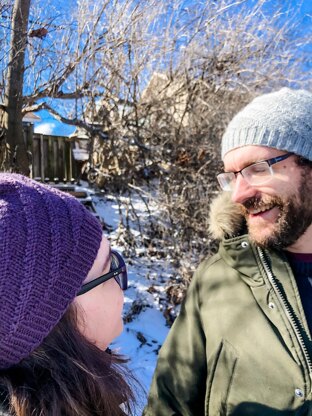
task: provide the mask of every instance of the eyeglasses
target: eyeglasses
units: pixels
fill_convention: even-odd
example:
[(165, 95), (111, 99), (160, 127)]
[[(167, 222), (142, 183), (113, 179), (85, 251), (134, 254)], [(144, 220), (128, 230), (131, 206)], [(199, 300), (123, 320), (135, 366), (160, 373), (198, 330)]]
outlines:
[(237, 176), (240, 173), (249, 185), (255, 186), (263, 184), (270, 180), (274, 173), (272, 166), (273, 165), (290, 157), (294, 153), (286, 153), (286, 154), (273, 158), (266, 160), (261, 161), (251, 164), (239, 171), (235, 172), (228, 172), (222, 173), (217, 175), (217, 179), (222, 190), (227, 191), (232, 191), (235, 185)]
[(83, 285), (79, 291), (78, 290), (77, 296), (81, 295), (112, 278), (114, 278), (119, 285), (122, 290), (126, 290), (128, 286), (128, 279), (127, 268), (124, 260), (120, 253), (115, 250), (111, 250), (111, 264), (109, 272)]

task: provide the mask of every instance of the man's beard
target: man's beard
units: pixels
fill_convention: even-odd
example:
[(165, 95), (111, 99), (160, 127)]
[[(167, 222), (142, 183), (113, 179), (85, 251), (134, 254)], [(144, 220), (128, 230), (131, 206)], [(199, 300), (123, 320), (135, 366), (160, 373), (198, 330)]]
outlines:
[(310, 177), (304, 171), (301, 178), (298, 191), (285, 198), (279, 197), (264, 197), (263, 199), (258, 197), (251, 198), (243, 203), (244, 214), (246, 218), (248, 227), (248, 211), (251, 209), (257, 209), (265, 206), (278, 207), (279, 211), (279, 215), (272, 231), (270, 235), (261, 236), (249, 229), (250, 234), (250, 239), (258, 245), (264, 248), (273, 248), (284, 249), (294, 244), (305, 232), (312, 223), (312, 187), (309, 182)]

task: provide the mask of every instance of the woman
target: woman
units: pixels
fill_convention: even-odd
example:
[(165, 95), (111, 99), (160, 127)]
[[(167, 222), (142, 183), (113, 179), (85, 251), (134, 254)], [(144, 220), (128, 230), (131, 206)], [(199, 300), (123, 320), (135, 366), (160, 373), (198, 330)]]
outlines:
[(0, 177), (0, 394), (0, 414), (11, 416), (69, 416), (120, 415), (131, 414), (134, 397), (128, 383), (132, 380), (124, 366), (125, 360), (109, 351), (108, 345), (122, 330), (122, 320), (123, 290), (127, 288), (127, 271), (122, 257), (111, 249), (96, 218), (73, 197), (19, 175), (2, 173)]

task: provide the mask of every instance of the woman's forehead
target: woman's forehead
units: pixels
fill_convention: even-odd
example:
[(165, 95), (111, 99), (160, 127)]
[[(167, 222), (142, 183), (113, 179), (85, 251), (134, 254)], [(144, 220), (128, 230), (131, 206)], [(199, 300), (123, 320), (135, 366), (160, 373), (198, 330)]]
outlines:
[(103, 237), (96, 258), (84, 282), (85, 283), (94, 279), (100, 276), (104, 273), (106, 272), (110, 265), (111, 253), (111, 248), (109, 243), (106, 237), (104, 235)]

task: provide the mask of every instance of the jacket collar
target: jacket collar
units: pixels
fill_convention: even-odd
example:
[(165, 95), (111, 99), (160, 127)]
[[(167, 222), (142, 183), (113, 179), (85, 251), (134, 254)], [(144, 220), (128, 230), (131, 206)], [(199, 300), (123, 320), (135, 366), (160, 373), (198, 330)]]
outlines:
[(242, 279), (250, 286), (258, 287), (264, 284), (263, 276), (260, 271), (261, 266), (256, 246), (249, 241), (247, 230), (246, 222), (239, 204), (234, 204), (231, 200), (231, 194), (228, 192), (223, 192), (211, 202), (210, 213), (209, 230), (214, 239), (223, 241), (219, 247), (219, 252), (224, 261), (232, 268), (238, 271)]
[(210, 206), (209, 221), (209, 230), (213, 238), (217, 240), (230, 239), (246, 233), (247, 229), (245, 220), (240, 206), (232, 202), (230, 192), (223, 192), (217, 197), (213, 200)]

